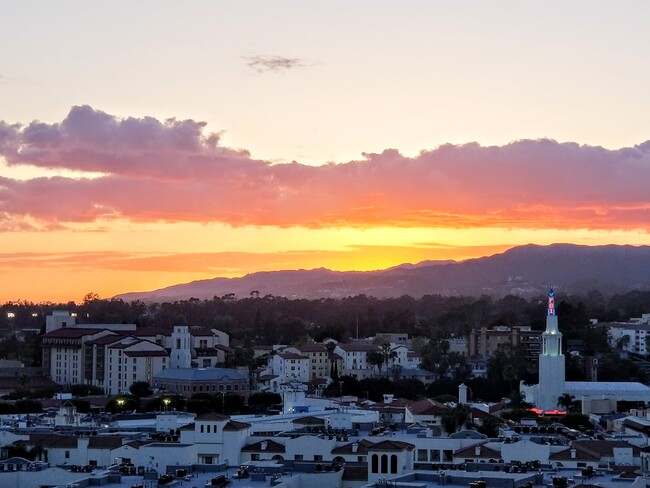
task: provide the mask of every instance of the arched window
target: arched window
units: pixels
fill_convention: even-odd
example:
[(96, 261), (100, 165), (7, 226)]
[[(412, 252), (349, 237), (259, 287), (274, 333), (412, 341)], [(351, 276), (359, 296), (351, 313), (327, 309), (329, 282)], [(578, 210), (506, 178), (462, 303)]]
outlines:
[(391, 463), (390, 470), (391, 474), (396, 474), (397, 472), (397, 455), (393, 454), (392, 456), (391, 454)]
[(381, 457), (381, 473), (384, 474), (388, 473), (388, 456), (385, 454), (384, 453)]
[(378, 473), (378, 456), (377, 454), (373, 454), (371, 458), (371, 472), (374, 473)]

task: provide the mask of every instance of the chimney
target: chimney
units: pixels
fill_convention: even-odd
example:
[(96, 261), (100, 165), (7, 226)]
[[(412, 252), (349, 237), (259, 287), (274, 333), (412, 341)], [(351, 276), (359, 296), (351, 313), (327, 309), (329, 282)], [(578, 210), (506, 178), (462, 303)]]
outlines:
[(358, 452), (358, 448), (359, 446), (358, 442), (354, 442), (352, 445), (352, 452), (354, 453)]
[(266, 450), (268, 446), (268, 442), (266, 441), (262, 441), (261, 444), (261, 450), (264, 451)]
[(575, 459), (576, 457), (576, 452), (577, 452), (575, 448), (572, 448), (570, 451), (570, 455), (571, 459)]
[(385, 404), (389, 404), (393, 402), (394, 398), (394, 394), (384, 394), (383, 397), (383, 401)]
[(480, 456), (481, 454), (481, 447), (480, 445), (476, 445), (474, 451), (475, 456)]

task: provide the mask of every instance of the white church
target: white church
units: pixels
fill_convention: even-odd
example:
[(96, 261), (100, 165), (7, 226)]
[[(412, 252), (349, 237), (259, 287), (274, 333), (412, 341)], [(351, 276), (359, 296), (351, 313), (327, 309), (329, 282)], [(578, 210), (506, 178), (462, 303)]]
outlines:
[(650, 387), (637, 382), (565, 382), (565, 358), (562, 352), (562, 336), (558, 326), (558, 318), (556, 312), (554, 291), (551, 287), (548, 294), (546, 329), (542, 336), (542, 350), (539, 357), (539, 383), (535, 385), (520, 384), (520, 391), (524, 396), (526, 401), (545, 411), (552, 411), (558, 408), (558, 398), (566, 393), (574, 396), (576, 400), (581, 401), (583, 413), (608, 413), (616, 410), (616, 401), (637, 401), (650, 402)]

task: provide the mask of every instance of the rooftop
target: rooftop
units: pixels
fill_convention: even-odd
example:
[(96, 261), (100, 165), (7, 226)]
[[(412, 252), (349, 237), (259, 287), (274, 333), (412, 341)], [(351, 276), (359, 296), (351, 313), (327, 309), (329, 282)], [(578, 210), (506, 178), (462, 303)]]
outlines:
[(241, 381), (246, 381), (246, 379), (240, 372), (235, 369), (223, 368), (167, 368), (156, 374), (154, 378), (158, 380), (173, 380), (196, 381), (216, 381), (220, 380)]

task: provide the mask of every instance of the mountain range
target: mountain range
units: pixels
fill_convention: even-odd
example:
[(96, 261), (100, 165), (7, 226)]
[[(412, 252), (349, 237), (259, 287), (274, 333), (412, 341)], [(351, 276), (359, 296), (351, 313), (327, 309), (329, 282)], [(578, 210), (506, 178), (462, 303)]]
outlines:
[(292, 298), (337, 298), (361, 294), (384, 298), (410, 295), (417, 298), (427, 294), (478, 296), (482, 295), (501, 296), (512, 294), (528, 297), (544, 293), (551, 284), (561, 292), (578, 293), (596, 288), (604, 293), (623, 293), (631, 289), (650, 289), (650, 246), (585, 246), (569, 244), (555, 244), (544, 246), (530, 244), (512, 248), (500, 254), (457, 262), (451, 261), (426, 261), (415, 264), (405, 264), (382, 270), (362, 272), (353, 271), (343, 272), (324, 269), (257, 272), (238, 278), (216, 278), (175, 285), (153, 291), (126, 293), (115, 297), (129, 301), (140, 300), (147, 302), (176, 300), (193, 298), (206, 299), (231, 294), (238, 298), (245, 298), (257, 291), (260, 296), (271, 295)]

